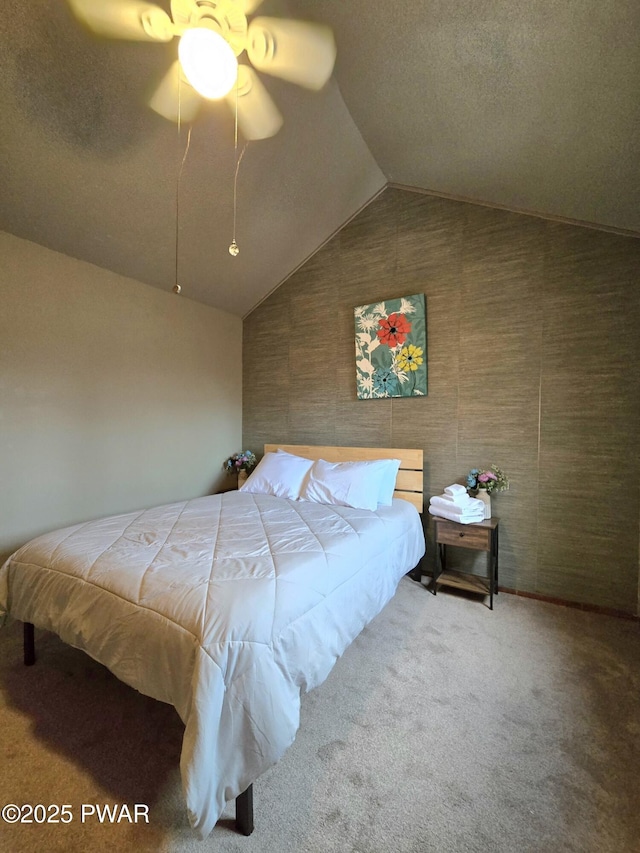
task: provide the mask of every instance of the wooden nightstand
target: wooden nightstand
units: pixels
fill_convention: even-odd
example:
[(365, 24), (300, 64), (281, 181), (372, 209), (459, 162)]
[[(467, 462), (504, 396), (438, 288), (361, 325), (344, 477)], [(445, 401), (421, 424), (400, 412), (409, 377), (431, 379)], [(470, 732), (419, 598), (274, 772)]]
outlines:
[[(490, 609), (493, 609), (493, 595), (498, 593), (498, 533), (499, 519), (493, 518), (470, 524), (462, 524), (432, 516), (435, 527), (435, 540), (437, 549), (435, 573), (432, 580), (432, 593), (436, 595), (438, 583), (470, 591), (490, 595)], [(482, 576), (446, 569), (446, 546), (451, 546), (487, 552), (487, 576)]]

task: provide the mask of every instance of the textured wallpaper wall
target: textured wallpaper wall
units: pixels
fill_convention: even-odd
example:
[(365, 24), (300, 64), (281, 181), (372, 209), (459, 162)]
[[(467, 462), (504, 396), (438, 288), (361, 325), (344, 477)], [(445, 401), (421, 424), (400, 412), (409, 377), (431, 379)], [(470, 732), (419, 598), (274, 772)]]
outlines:
[[(500, 518), (500, 583), (507, 588), (636, 614), (638, 610), (640, 514), (640, 342), (640, 240), (450, 200), (389, 188), (244, 321), (243, 353), (243, 444), (257, 451), (267, 442), (423, 447), (425, 455), (425, 492), (428, 497), (454, 481), (463, 482), (469, 467), (497, 464), (510, 476), (511, 488), (494, 499), (494, 514)], [(353, 308), (360, 305), (424, 291), (427, 305), (429, 393), (424, 399), (357, 400), (355, 382)]]

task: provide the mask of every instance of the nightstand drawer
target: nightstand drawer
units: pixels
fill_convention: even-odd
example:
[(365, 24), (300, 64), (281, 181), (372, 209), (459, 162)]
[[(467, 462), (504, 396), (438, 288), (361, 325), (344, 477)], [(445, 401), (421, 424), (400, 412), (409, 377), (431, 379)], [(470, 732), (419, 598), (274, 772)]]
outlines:
[(491, 540), (492, 530), (488, 527), (482, 527), (471, 524), (465, 525), (438, 519), (436, 522), (436, 542), (441, 544), (461, 547), (478, 550), (487, 551), (491, 550)]

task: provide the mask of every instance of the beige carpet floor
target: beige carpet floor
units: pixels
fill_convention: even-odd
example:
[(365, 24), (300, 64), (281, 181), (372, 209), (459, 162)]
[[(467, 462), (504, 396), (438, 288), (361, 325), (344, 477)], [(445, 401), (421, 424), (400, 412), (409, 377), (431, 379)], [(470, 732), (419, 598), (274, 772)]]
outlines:
[[(0, 631), (0, 804), (68, 804), (73, 818), (69, 823), (0, 824), (1, 853), (101, 853), (105, 851), (316, 853), (623, 853), (640, 853), (640, 624), (500, 593), (493, 613), (479, 599), (448, 591), (432, 596), (421, 586), (404, 578), (394, 599), (347, 651), (324, 684), (304, 698), (301, 729), (291, 750), (255, 784), (255, 833), (247, 839), (234, 833), (231, 809), (206, 841), (197, 841), (186, 821), (178, 771), (182, 726), (174, 710), (124, 687), (100, 666), (50, 635), (37, 632), (38, 662), (29, 669), (22, 665), (22, 625), (12, 623)], [(149, 806), (149, 823), (101, 823), (94, 814), (81, 818), (81, 805), (127, 805), (133, 817), (135, 803)]]

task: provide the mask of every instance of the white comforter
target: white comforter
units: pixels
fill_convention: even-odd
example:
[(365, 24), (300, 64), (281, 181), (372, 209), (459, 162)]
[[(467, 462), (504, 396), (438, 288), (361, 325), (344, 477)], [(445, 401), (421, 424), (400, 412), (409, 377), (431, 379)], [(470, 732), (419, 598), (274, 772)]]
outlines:
[(16, 552), (0, 570), (0, 621), (5, 613), (54, 632), (110, 669), (117, 677), (143, 693), (174, 705), (185, 725), (180, 769), (190, 821), (203, 838), (211, 831), (225, 805), (281, 757), (292, 742), (299, 725), (300, 693), (322, 683), (340, 654), (393, 595), (400, 578), (417, 564), (426, 547), (419, 515), (409, 503), (395, 499), (393, 506), (373, 512), (236, 492), (229, 492), (81, 524), (40, 536)]

